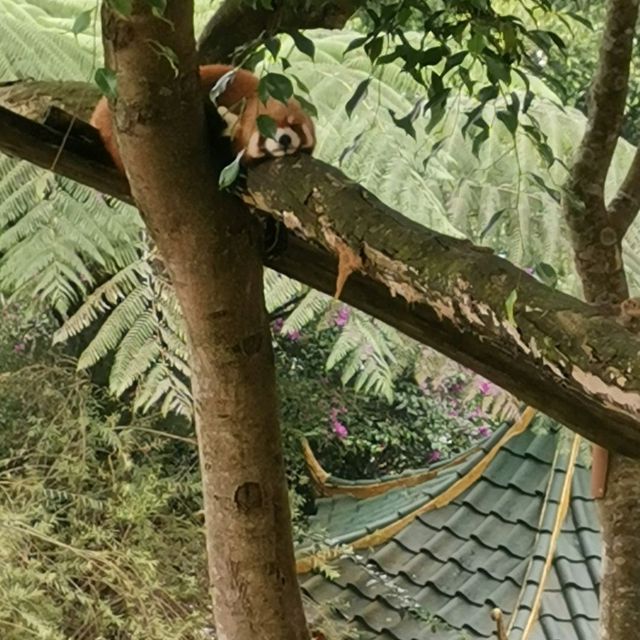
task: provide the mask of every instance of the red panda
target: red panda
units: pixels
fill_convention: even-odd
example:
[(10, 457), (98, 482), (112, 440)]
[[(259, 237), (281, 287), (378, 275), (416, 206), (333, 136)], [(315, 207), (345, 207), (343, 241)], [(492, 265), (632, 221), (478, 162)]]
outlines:
[[(258, 95), (258, 78), (248, 70), (237, 69), (215, 101), (217, 107), (227, 124), (232, 147), (235, 154), (243, 153), (241, 162), (246, 165), (266, 157), (279, 157), (302, 151), (311, 153), (315, 145), (315, 132), (313, 122), (295, 99), (291, 99), (285, 104), (270, 97), (266, 103), (262, 103)], [(105, 146), (120, 171), (124, 172), (114, 133), (111, 113), (107, 98), (101, 98), (94, 110), (90, 122), (99, 132)], [(207, 94), (223, 76), (235, 69), (228, 65), (215, 64), (202, 66), (199, 70), (202, 90)], [(276, 123), (276, 130), (273, 138), (264, 138), (257, 127), (257, 118), (261, 115), (269, 116)]]

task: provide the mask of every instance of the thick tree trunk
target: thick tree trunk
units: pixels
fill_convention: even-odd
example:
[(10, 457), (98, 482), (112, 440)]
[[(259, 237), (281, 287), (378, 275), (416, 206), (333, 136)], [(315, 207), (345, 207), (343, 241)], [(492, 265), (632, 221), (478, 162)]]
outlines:
[[(640, 203), (637, 184), (640, 180), (640, 162), (637, 154), (617, 195), (607, 207), (604, 198), (604, 185), (623, 121), (638, 8), (638, 0), (609, 0), (607, 17), (600, 50), (598, 66), (592, 85), (588, 125), (571, 172), (565, 208), (571, 232), (576, 266), (582, 282), (586, 300), (591, 303), (620, 304), (630, 295), (623, 265), (621, 243), (625, 232), (637, 214)], [(624, 640), (637, 637), (640, 624), (640, 462), (594, 447), (593, 486), (598, 497), (603, 496), (600, 507), (603, 542), (603, 572), (600, 593), (601, 640)]]
[(601, 517), (603, 540), (603, 573), (600, 594), (601, 620), (601, 640), (625, 640), (638, 637), (640, 620), (640, 463), (618, 455), (611, 455), (609, 461), (609, 470), (607, 491), (601, 503)]
[[(207, 153), (203, 107), (196, 79), (196, 63), (191, 0), (169, 0), (164, 22), (152, 16), (147, 2), (136, 2), (131, 18), (124, 18), (105, 7), (102, 20), (106, 51), (118, 74), (118, 97), (116, 109), (120, 146), (134, 197), (169, 272), (185, 318), (191, 355), (192, 381), (204, 493), (207, 549), (217, 634), (221, 640), (304, 640), (308, 637), (296, 575), (278, 417), (274, 362), (263, 296), (260, 227), (237, 201), (216, 191), (217, 174)], [(171, 51), (179, 70), (175, 73), (162, 52)]]

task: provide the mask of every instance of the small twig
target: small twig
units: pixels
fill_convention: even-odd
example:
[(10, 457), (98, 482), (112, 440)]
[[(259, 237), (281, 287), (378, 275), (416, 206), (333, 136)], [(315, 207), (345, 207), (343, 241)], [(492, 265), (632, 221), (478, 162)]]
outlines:
[(509, 640), (504, 626), (502, 610), (498, 608), (494, 608), (491, 613), (491, 617), (496, 623), (496, 632), (498, 640)]

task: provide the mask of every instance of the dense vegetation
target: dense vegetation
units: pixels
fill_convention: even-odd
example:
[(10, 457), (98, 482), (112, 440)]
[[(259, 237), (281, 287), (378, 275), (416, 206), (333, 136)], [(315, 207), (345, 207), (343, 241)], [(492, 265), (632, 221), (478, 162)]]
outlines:
[[(132, 414), (126, 403), (116, 402), (75, 370), (75, 362), (48, 347), (55, 324), (44, 315), (36, 322), (24, 323), (24, 310), (6, 304), (0, 326), (0, 428), (4, 434), (0, 448), (0, 482), (3, 492), (0, 519), (2, 566), (0, 573), (0, 628), (7, 640), (35, 637), (48, 640), (121, 639), (196, 639), (212, 624), (207, 597), (200, 480), (196, 448), (190, 423), (182, 418)], [(326, 372), (324, 366), (339, 326), (315, 334), (281, 334), (276, 324), (274, 335), (283, 400), (283, 429), (298, 539), (305, 535), (305, 515), (314, 507), (299, 446), (299, 437), (308, 436), (326, 467), (347, 477), (372, 476), (426, 464), (488, 434), (490, 428), (477, 407), (467, 416), (448, 415), (462, 410), (462, 403), (449, 394), (452, 384), (460, 384), (461, 374), (444, 382), (435, 396), (405, 376), (392, 403), (342, 386), (336, 373)], [(327, 633), (332, 624), (319, 612), (312, 613)]]
[[(0, 628), (8, 640), (34, 637), (53, 640), (197, 638), (212, 625), (208, 604), (197, 452), (189, 419), (189, 373), (183, 327), (171, 288), (134, 210), (8, 158), (0, 158), (0, 289), (22, 304), (3, 306), (0, 328), (0, 478), (4, 499), (1, 505)], [(594, 35), (583, 22), (548, 15), (546, 27), (565, 37), (570, 55), (536, 58), (530, 50), (521, 51), (526, 70), (543, 78), (547, 85), (529, 78), (536, 93), (527, 126), (516, 129), (507, 113), (529, 95), (521, 77), (508, 78), (514, 92), (482, 101), (486, 120), (471, 130), (465, 109), (479, 107), (473, 95), (456, 94), (455, 108), (414, 116), (415, 97), (424, 89), (414, 78), (400, 73), (400, 58), (381, 69), (371, 48), (344, 53), (355, 37), (378, 27), (375, 20), (357, 20), (351, 25), (358, 33), (317, 34), (313, 64), (284, 37), (282, 50), (302, 86), (319, 76), (309, 91), (320, 115), (319, 156), (342, 167), (387, 202), (429, 226), (489, 244), (548, 283), (574, 292), (578, 289), (559, 212), (559, 186), (585, 120), (578, 111), (559, 109), (557, 102), (582, 109), (592, 72)], [(305, 517), (314, 507), (298, 443), (306, 436), (324, 467), (345, 478), (374, 477), (430, 464), (488, 436), (501, 419), (514, 417), (514, 402), (485, 381), (448, 365), (392, 330), (270, 271), (265, 280), (277, 359), (285, 449), (297, 537), (305, 536)], [(0, 11), (7, 8), (6, 35), (18, 14), (24, 41), (33, 45), (33, 56), (26, 63), (20, 56), (22, 42), (0, 38), (0, 78), (50, 75), (84, 80), (93, 70), (96, 40), (88, 31), (72, 35), (71, 26), (88, 3), (33, 1), (25, 11), (15, 0), (0, 0)], [(57, 342), (81, 335), (80, 367), (89, 370), (104, 359), (113, 364), (107, 386), (122, 402), (73, 373), (75, 365), (48, 347), (54, 334)], [(637, 232), (628, 238), (630, 270), (635, 273), (638, 239)], [(354, 86), (368, 87), (351, 106), (350, 119), (343, 112)], [(55, 309), (64, 326), (42, 314), (42, 306)], [(623, 167), (632, 150), (621, 144), (618, 167)], [(636, 141), (635, 117), (627, 121), (627, 138)], [(202, 1), (197, 21), (203, 24), (211, 4)], [(573, 3), (555, 3), (572, 12), (583, 7)], [(407, 137), (406, 128), (423, 125), (414, 137)], [(596, 23), (602, 18), (598, 8), (588, 12)], [(468, 87), (461, 72), (457, 88)]]

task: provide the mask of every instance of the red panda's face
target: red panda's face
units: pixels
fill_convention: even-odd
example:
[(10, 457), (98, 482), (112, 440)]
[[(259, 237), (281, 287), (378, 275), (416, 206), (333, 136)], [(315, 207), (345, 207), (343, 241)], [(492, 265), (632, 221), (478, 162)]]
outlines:
[[(297, 101), (291, 100), (285, 105), (275, 100), (270, 100), (264, 105), (256, 98), (246, 103), (242, 112), (235, 123), (230, 126), (230, 131), (233, 142), (234, 151), (238, 153), (244, 151), (242, 162), (248, 164), (268, 157), (281, 157), (301, 152), (311, 153), (315, 145), (315, 131), (313, 123), (309, 116), (304, 112)], [(273, 137), (266, 137), (262, 135), (257, 126), (257, 118), (262, 115), (268, 116), (276, 123), (276, 130)]]

